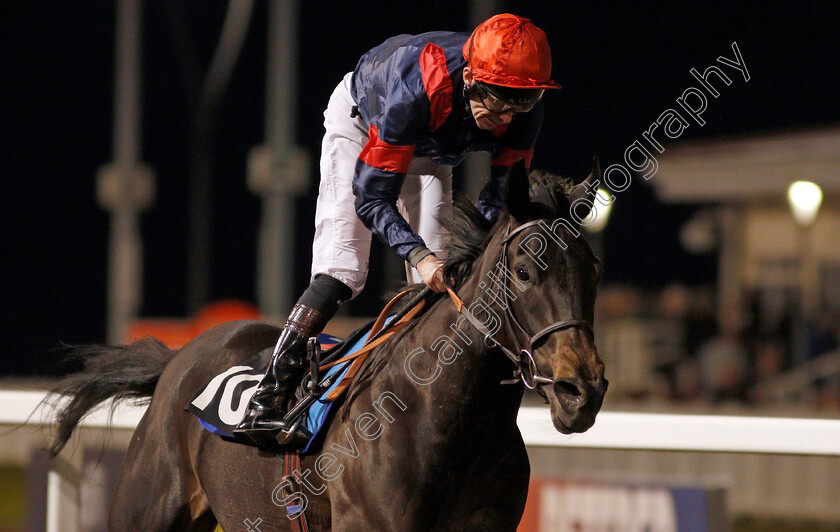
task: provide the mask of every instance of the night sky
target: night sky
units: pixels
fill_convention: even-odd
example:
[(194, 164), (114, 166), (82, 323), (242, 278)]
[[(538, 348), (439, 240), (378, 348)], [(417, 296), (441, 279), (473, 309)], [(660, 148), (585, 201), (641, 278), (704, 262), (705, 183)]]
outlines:
[[(709, 102), (703, 127), (692, 123), (681, 140), (810, 128), (840, 124), (840, 50), (836, 11), (798, 5), (728, 2), (712, 5), (633, 2), (604, 8), (603, 2), (508, 2), (507, 11), (528, 17), (547, 32), (554, 54), (554, 77), (565, 88), (546, 97), (546, 119), (532, 166), (583, 179), (595, 154), (605, 167), (622, 160), (624, 151), (688, 87), (699, 85), (688, 73), (692, 67), (702, 71), (719, 56), (732, 57), (731, 43), (737, 42), (751, 77), (748, 83), (733, 69), (724, 68), (734, 82)], [(59, 344), (104, 341), (106, 271), (109, 215), (95, 203), (95, 171), (111, 159), (115, 12), (110, 2), (12, 2), (2, 7), (2, 200), (3, 240), (1, 373), (42, 374), (53, 372)], [(166, 10), (164, 2), (148, 2), (144, 9), (143, 160), (157, 171), (157, 200), (141, 219), (145, 245), (144, 316), (181, 316), (185, 314), (187, 186), (190, 143), (189, 104), (185, 70), (201, 75), (207, 68), (225, 12), (225, 2), (192, 1), (175, 3), (182, 9)], [(213, 188), (211, 299), (234, 298), (254, 302), (256, 236), (261, 205), (245, 184), (245, 158), (249, 149), (262, 142), (265, 80), (266, 3), (257, 2), (248, 38), (218, 113)], [(448, 1), (415, 2), (301, 2), (298, 142), (311, 152), (316, 169), (324, 108), (335, 85), (366, 51), (391, 35), (436, 30), (468, 31), (466, 2)], [(656, 200), (651, 186), (636, 176), (631, 187), (618, 198), (605, 234), (606, 282), (653, 288), (675, 281), (693, 284), (713, 282), (715, 258), (691, 256), (679, 248), (678, 229), (696, 207), (665, 206)], [(303, 291), (308, 278), (317, 176), (313, 175), (311, 193), (297, 203), (299, 264), (295, 292)], [(372, 313), (385, 286), (376, 280), (350, 310), (356, 313)], [(185, 65), (174, 44), (173, 23), (188, 37), (195, 62)]]

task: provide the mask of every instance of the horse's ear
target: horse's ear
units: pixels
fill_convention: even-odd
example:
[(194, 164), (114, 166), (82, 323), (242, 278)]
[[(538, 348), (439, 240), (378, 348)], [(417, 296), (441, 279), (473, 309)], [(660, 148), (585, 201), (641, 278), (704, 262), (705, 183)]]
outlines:
[[(601, 176), (601, 171), (598, 159), (594, 156), (593, 161), (593, 167), (592, 171), (586, 179), (581, 183), (575, 186), (569, 194), (568, 199), (572, 205), (577, 200), (589, 196), (590, 201), (594, 200), (594, 197), (600, 184)], [(576, 210), (576, 213), (579, 217), (582, 213)], [(583, 217), (588, 216), (588, 210)]]
[(507, 176), (504, 197), (505, 206), (507, 210), (513, 218), (521, 222), (533, 215), (532, 204), (530, 198), (530, 183), (528, 177), (528, 171), (525, 167), (524, 159), (520, 159), (511, 166)]

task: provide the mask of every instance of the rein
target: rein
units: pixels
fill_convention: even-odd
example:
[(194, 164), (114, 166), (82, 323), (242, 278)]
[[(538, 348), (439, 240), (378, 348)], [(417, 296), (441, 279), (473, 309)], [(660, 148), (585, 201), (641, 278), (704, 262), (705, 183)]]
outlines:
[(327, 395), (326, 399), (332, 401), (339, 397), (346, 389), (372, 350), (386, 341), (407, 324), (420, 312), (425, 305), (425, 296), (432, 290), (425, 288), (411, 300), (407, 306), (386, 325), (386, 320), (391, 310), (409, 291), (405, 290), (393, 297), (381, 312), (372, 327), (364, 346), (359, 350), (327, 364), (320, 366), (321, 371), (341, 363), (352, 360), (350, 367), (340, 383)]

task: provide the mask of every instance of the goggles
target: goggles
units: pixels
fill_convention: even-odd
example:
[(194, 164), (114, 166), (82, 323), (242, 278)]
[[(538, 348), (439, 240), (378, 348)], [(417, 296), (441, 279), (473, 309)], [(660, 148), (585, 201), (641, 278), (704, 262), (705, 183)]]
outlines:
[(514, 101), (499, 96), (485, 84), (476, 80), (470, 89), (470, 93), (477, 94), (483, 107), (489, 111), (498, 114), (503, 114), (508, 112), (519, 113), (523, 113), (531, 111), (540, 100), (544, 92), (542, 89), (530, 90), (526, 98), (518, 98)]

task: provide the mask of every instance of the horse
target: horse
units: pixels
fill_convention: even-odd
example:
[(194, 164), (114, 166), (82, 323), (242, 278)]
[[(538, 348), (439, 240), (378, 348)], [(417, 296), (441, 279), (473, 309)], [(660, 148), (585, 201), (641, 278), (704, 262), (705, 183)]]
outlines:
[[(584, 432), (593, 425), (608, 385), (591, 330), (600, 264), (580, 231), (601, 176), (596, 159), (590, 176), (580, 184), (536, 170), (528, 172), (521, 161), (512, 167), (505, 186), (503, 211), (492, 224), (467, 200), (457, 196), (444, 224), (450, 236), (444, 276), (452, 283), (452, 297), (436, 293), (419, 315), (370, 354), (335, 411), (318, 452), (301, 456), (278, 454), (224, 440), (206, 430), (184, 408), (199, 388), (214, 376), (274, 345), (279, 329), (257, 321), (237, 321), (214, 327), (174, 352), (152, 337), (120, 347), (99, 347), (85, 355), (86, 369), (68, 377), (54, 392), (69, 396), (58, 408), (52, 453), (60, 452), (82, 416), (105, 399), (149, 401), (148, 408), (133, 434), (112, 504), (108, 529), (115, 531), (212, 531), (217, 524), (225, 530), (349, 530), (425, 531), (432, 530), (515, 530), (524, 511), (531, 472), (526, 449), (516, 423), (525, 385), (536, 388), (547, 398), (554, 427), (562, 434)], [(293, 476), (288, 465), (297, 460)]]

